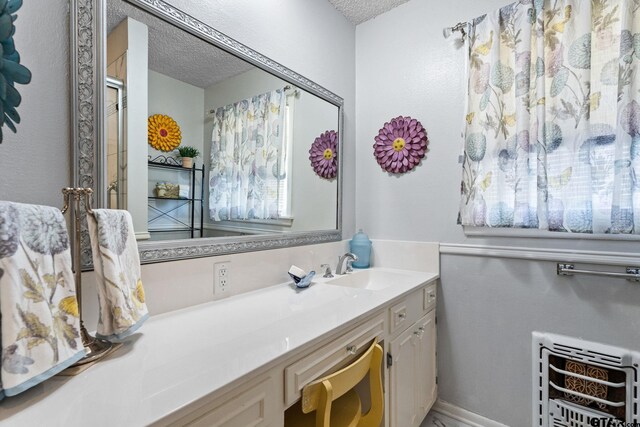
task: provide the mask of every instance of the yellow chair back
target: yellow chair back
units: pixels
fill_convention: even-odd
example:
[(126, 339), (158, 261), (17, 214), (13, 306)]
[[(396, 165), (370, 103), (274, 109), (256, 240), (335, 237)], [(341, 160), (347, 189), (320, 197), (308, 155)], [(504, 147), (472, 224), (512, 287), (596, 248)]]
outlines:
[[(384, 403), (381, 369), (383, 350), (375, 339), (366, 352), (350, 365), (326, 377), (309, 384), (304, 387), (302, 395), (302, 411), (306, 414), (316, 410), (316, 427), (329, 427), (330, 423), (332, 403), (351, 391), (368, 373), (370, 385), (371, 409), (365, 414), (361, 414), (359, 410), (355, 411), (335, 411), (337, 416), (348, 413), (349, 419), (333, 419), (330, 425), (339, 425), (363, 427), (379, 427), (383, 415)], [(345, 400), (345, 404), (355, 405), (360, 409), (360, 401), (358, 395), (353, 391), (354, 398)]]

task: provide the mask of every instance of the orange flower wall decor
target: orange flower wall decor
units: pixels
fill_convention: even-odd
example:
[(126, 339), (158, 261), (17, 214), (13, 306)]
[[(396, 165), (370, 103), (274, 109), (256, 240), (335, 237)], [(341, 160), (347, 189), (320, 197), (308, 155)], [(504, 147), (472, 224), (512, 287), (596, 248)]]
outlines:
[(180, 128), (174, 119), (166, 115), (156, 114), (148, 118), (148, 142), (154, 149), (166, 152), (172, 151), (180, 145), (181, 141), (181, 133)]

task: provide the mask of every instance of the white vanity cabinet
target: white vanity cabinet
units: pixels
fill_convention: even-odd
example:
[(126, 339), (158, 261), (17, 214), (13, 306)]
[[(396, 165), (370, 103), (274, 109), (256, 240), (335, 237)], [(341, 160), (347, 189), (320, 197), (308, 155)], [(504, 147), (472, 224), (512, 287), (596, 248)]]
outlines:
[(278, 427), (284, 424), (284, 411), (298, 400), (305, 385), (324, 375), (339, 368), (351, 360), (375, 338), (383, 344), (388, 355), (385, 373), (385, 425), (392, 427), (404, 427), (419, 426), (435, 401), (437, 393), (436, 376), (436, 282), (432, 281), (426, 285), (421, 286), (401, 298), (385, 304), (358, 321), (345, 323), (323, 339), (299, 349), (278, 363), (245, 378), (243, 384), (223, 393), (215, 393), (209, 398), (204, 398), (155, 424), (160, 425), (235, 427)]
[[(426, 288), (412, 294), (400, 303), (390, 309), (392, 322), (397, 315), (393, 308), (404, 304), (410, 309), (413, 305), (413, 310), (408, 310), (403, 318), (416, 317), (415, 301), (421, 301), (420, 314), (425, 314), (401, 332), (396, 336), (392, 336), (389, 346), (389, 394), (388, 399), (390, 427), (404, 427), (419, 426), (437, 398), (436, 369), (436, 334), (435, 283)], [(419, 298), (419, 292), (423, 293), (424, 298)]]
[(280, 377), (274, 377), (278, 370), (269, 372), (266, 376), (261, 376), (252, 380), (221, 396), (211, 399), (204, 398), (192, 405), (154, 424), (154, 427), (167, 426), (212, 427), (275, 427), (283, 424), (283, 414), (279, 397), (282, 391)]
[(400, 298), (383, 305), (359, 320), (345, 323), (323, 339), (297, 350), (278, 363), (247, 377), (243, 383), (225, 392), (216, 393), (176, 412), (154, 425), (163, 426), (268, 427), (282, 427), (284, 420), (284, 411), (299, 400), (304, 386), (349, 362), (375, 338), (383, 344), (388, 355), (385, 367), (385, 426), (404, 427), (419, 426), (435, 401), (437, 393), (436, 378), (436, 327), (435, 323), (436, 281), (431, 281)]

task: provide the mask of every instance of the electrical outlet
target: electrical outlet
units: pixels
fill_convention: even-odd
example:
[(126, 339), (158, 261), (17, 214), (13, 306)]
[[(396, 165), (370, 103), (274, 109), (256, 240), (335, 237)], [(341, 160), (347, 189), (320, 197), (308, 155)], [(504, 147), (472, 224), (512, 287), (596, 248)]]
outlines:
[(225, 294), (228, 290), (230, 286), (230, 260), (225, 262), (221, 262), (214, 265), (214, 295), (220, 295)]

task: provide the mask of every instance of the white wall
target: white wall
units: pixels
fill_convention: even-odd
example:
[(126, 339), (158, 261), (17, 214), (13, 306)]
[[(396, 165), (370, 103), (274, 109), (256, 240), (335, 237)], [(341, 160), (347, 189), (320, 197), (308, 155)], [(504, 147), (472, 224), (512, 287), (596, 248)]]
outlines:
[[(464, 103), (464, 51), (455, 49), (442, 35), (443, 28), (496, 9), (509, 2), (502, 0), (461, 0), (450, 2), (412, 0), (407, 3), (357, 27), (356, 44), (357, 195), (356, 200), (357, 224), (373, 238), (444, 242), (465, 244), (563, 248), (574, 250), (637, 252), (638, 243), (567, 239), (528, 239), (503, 237), (466, 237), (456, 222), (459, 199), (461, 168), (459, 164)], [(640, 350), (638, 313), (640, 304), (638, 287), (625, 281), (588, 278), (556, 278), (554, 263), (443, 254), (441, 260), (441, 283), (438, 319), (439, 394), (442, 399), (510, 426), (531, 426), (531, 330), (555, 332)], [(373, 139), (384, 122), (399, 115), (409, 115), (420, 120), (427, 129), (430, 141), (429, 151), (419, 168), (403, 176), (392, 176), (382, 171), (373, 157)]]
[(108, 36), (107, 47), (107, 65), (108, 75), (120, 79), (124, 82), (124, 94), (126, 98), (123, 121), (125, 150), (123, 155), (127, 164), (122, 166), (125, 171), (126, 176), (119, 190), (126, 199), (126, 208), (131, 214), (137, 239), (148, 239), (147, 228), (147, 146), (148, 88), (148, 29), (146, 25), (128, 17), (120, 23)]
[(349, 237), (354, 233), (355, 202), (355, 28), (327, 1), (272, 0), (255, 2), (245, 0), (241, 1), (171, 0), (170, 3), (182, 9), (231, 37), (241, 41), (252, 48), (336, 93), (345, 100), (344, 111), (345, 145), (343, 154), (345, 162), (343, 220), (343, 236)]
[[(149, 69), (148, 84), (149, 89), (148, 102), (148, 115), (163, 114), (172, 117), (180, 127), (182, 138), (181, 146), (195, 146), (202, 154), (196, 161), (200, 166), (204, 160), (203, 151), (203, 139), (205, 114), (204, 107), (204, 89), (192, 85)], [(170, 154), (155, 149), (148, 144), (148, 154), (154, 157), (161, 154), (166, 155)]]
[(319, 177), (312, 168), (309, 158), (309, 150), (316, 137), (329, 130), (338, 131), (338, 108), (308, 93), (301, 92), (300, 97), (295, 100), (293, 128), (292, 211), (295, 218), (291, 231), (304, 231), (324, 229), (335, 229), (337, 225), (336, 211), (338, 182), (337, 178), (329, 180)]
[[(325, 131), (338, 129), (338, 108), (327, 102), (309, 93), (302, 91), (296, 99), (288, 99), (294, 106), (293, 123), (292, 172), (292, 215), (294, 219), (292, 226), (283, 229), (292, 232), (336, 228), (337, 179), (329, 180), (317, 177), (310, 164), (308, 151), (315, 138)], [(205, 101), (206, 111), (214, 110), (247, 98), (286, 86), (287, 82), (256, 68), (208, 87), (205, 91)], [(205, 158), (208, 164), (210, 157), (213, 121), (210, 117), (206, 122), (204, 142), (205, 150)], [(205, 212), (208, 212), (208, 193), (205, 205)]]
[[(181, 145), (196, 147), (202, 155), (193, 161), (201, 168), (205, 158), (203, 154), (203, 139), (205, 114), (204, 109), (204, 89), (192, 85), (154, 71), (149, 70), (149, 82), (148, 115), (164, 114), (173, 118), (181, 129), (182, 141)], [(161, 216), (157, 210), (152, 208), (148, 209), (149, 226), (150, 230), (185, 227), (174, 219), (178, 219), (184, 223), (190, 223), (190, 205), (174, 200), (153, 200), (148, 203), (164, 212), (174, 209), (169, 215)], [(148, 183), (138, 183), (144, 186), (147, 195), (155, 195), (154, 189), (157, 182), (168, 182), (188, 186), (192, 185), (189, 173), (183, 170), (171, 170), (155, 168), (148, 168)], [(158, 233), (150, 237), (158, 240), (189, 238), (189, 232), (178, 232), (169, 236), (167, 233)], [(157, 150), (147, 144), (148, 153), (152, 159), (160, 155), (178, 157), (177, 151), (168, 153)], [(196, 201), (195, 226), (199, 227), (200, 210)], [(196, 191), (200, 190), (201, 181), (196, 174)], [(176, 209), (177, 204), (183, 205)]]
[(4, 200), (62, 206), (61, 189), (70, 185), (72, 180), (70, 135), (69, 57), (68, 0), (56, 0), (43, 2), (25, 2), (19, 11), (14, 40), (21, 57), (21, 62), (32, 71), (32, 82), (28, 85), (15, 85), (22, 96), (22, 102), (17, 110), (22, 119), (16, 135), (3, 126), (3, 141), (0, 147), (0, 200)]

